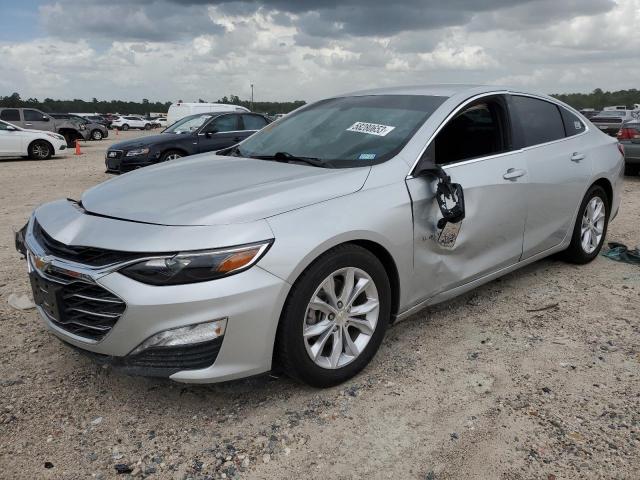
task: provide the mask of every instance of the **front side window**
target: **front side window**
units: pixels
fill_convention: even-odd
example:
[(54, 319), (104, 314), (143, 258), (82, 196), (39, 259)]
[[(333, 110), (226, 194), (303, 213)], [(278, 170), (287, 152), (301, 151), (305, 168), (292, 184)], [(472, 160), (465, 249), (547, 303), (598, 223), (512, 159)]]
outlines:
[(267, 125), (267, 120), (261, 116), (255, 115), (242, 115), (244, 126), (244, 130), (259, 130), (263, 128), (263, 127)]
[(558, 107), (554, 104), (547, 101), (530, 97), (518, 96), (511, 97), (512, 115), (516, 117), (520, 125), (525, 147), (532, 146), (549, 142), (564, 138), (565, 136), (564, 124)]
[(189, 116), (182, 119), (178, 121), (166, 129), (163, 133), (169, 133), (184, 134), (194, 132), (200, 128), (206, 122), (211, 119), (211, 115), (197, 115), (195, 116)]
[(0, 119), (11, 122), (14, 121), (20, 121), (20, 115), (18, 110), (16, 109), (5, 109), (0, 112)]
[(509, 147), (509, 136), (508, 131), (506, 109), (502, 100), (498, 98), (484, 99), (466, 108), (459, 113), (439, 132), (434, 141), (435, 150), (435, 160), (437, 164), (445, 164), (498, 154), (507, 151)]
[(24, 120), (27, 121), (43, 121), (43, 119), (44, 115), (42, 113), (35, 110), (28, 109), (24, 109), (26, 110), (23, 110)]
[(267, 126), (241, 143), (235, 153), (245, 157), (272, 157), (278, 154), (318, 160), (323, 162), (324, 166), (336, 168), (364, 166), (383, 162), (398, 154), (419, 128), (444, 101), (447, 97), (415, 95), (371, 95), (334, 98), (321, 101), (288, 115), (278, 122)]
[(214, 120), (206, 129), (206, 131), (218, 133), (223, 132), (237, 131), (239, 129), (238, 122), (238, 115), (224, 115)]

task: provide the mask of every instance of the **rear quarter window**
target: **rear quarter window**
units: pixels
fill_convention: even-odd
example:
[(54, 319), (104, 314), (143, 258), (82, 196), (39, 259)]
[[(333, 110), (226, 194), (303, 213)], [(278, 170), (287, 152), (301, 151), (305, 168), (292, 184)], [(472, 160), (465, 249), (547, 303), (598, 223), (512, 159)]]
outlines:
[(586, 128), (584, 124), (580, 118), (568, 110), (560, 106), (560, 109), (565, 128), (566, 136), (569, 137), (580, 134), (586, 130)]
[(520, 96), (512, 96), (510, 101), (511, 113), (515, 118), (521, 129), (522, 139), (525, 147), (537, 145), (561, 139), (565, 137), (564, 123), (558, 106), (550, 102), (536, 98)]

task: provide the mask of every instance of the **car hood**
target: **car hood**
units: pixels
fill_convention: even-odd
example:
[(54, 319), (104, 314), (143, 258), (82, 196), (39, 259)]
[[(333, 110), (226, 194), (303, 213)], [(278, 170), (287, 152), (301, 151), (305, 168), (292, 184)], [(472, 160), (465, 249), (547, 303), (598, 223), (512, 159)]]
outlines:
[(165, 225), (216, 225), (251, 222), (355, 192), (363, 187), (371, 167), (340, 169), (329, 169), (297, 164), (205, 154), (189, 158), (148, 167), (120, 176), (96, 186), (84, 193), (81, 200), (83, 208), (89, 213), (133, 221)]
[(174, 141), (177, 139), (177, 134), (165, 133), (167, 134), (159, 134), (142, 137), (124, 141), (112, 144), (107, 150), (125, 150), (129, 149), (149, 146), (160, 143)]

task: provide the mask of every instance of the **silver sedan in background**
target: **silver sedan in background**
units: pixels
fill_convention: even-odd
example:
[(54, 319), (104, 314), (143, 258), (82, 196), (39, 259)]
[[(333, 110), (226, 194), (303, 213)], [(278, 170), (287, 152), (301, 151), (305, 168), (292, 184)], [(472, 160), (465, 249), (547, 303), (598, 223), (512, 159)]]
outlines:
[(35, 299), (45, 324), (59, 339), (98, 360), (134, 374), (167, 376), (180, 382), (216, 382), (262, 373), (277, 364), (292, 377), (317, 387), (334, 385), (352, 377), (367, 365), (378, 349), (388, 326), (428, 306), (451, 298), (541, 258), (560, 252), (570, 263), (587, 263), (595, 258), (603, 244), (609, 220), (619, 212), (624, 163), (618, 141), (597, 130), (574, 109), (550, 97), (511, 89), (443, 85), (366, 91), (328, 98), (295, 111), (230, 149), (155, 166), (110, 180), (85, 192), (79, 201), (61, 200), (39, 206), (15, 241), (26, 257)]

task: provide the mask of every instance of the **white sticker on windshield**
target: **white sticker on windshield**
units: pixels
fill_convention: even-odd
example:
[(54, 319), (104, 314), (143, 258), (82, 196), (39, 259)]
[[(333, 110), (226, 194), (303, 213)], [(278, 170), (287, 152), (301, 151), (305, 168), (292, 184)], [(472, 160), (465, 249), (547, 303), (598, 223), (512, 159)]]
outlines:
[(574, 121), (574, 126), (576, 130), (581, 130), (582, 128), (582, 123), (579, 121)]
[(397, 127), (364, 122), (356, 122), (346, 130), (348, 131), (362, 133), (384, 137)]

